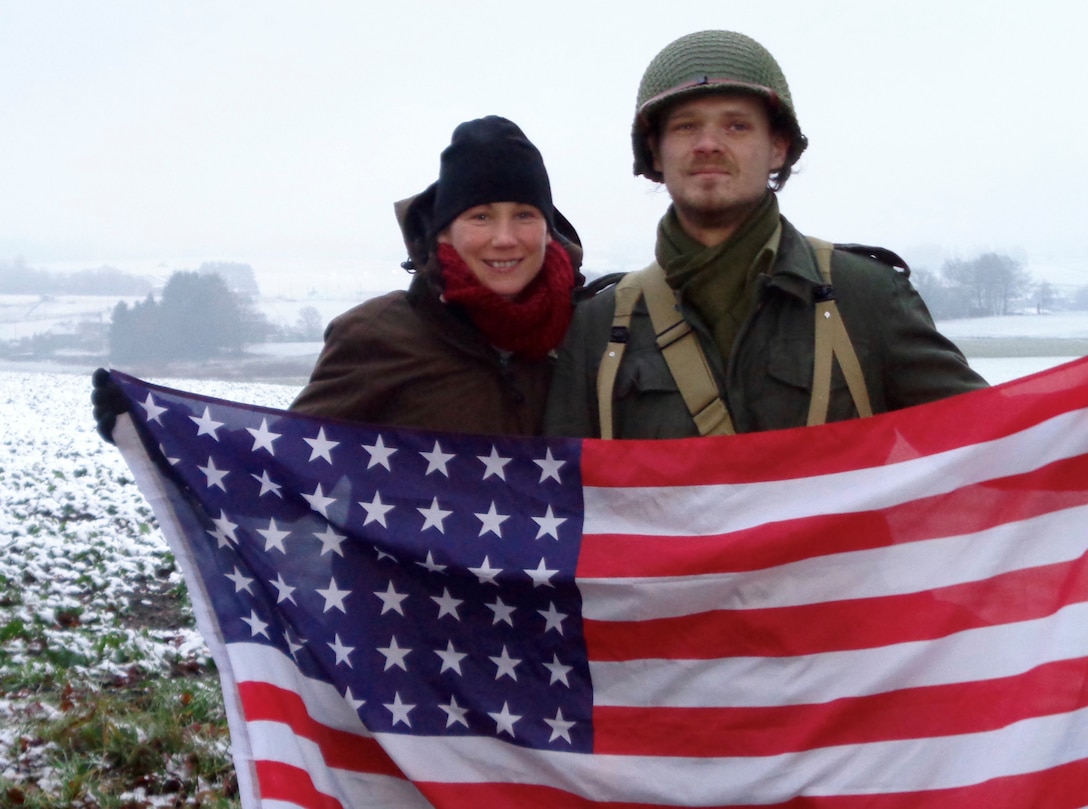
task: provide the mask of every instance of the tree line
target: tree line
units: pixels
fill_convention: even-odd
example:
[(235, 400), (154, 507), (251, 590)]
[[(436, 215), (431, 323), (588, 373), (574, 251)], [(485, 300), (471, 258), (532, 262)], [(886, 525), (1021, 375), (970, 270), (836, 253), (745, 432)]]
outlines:
[(940, 320), (1010, 314), (1027, 306), (1041, 312), (1059, 309), (1088, 310), (1088, 286), (1081, 287), (1068, 297), (1048, 281), (1037, 282), (1022, 264), (1008, 255), (990, 252), (971, 259), (954, 259), (946, 261), (938, 273), (923, 268), (912, 271), (911, 279), (935, 319)]
[[(0, 260), (0, 294), (133, 296), (151, 293), (155, 286), (155, 280), (105, 265), (97, 268), (65, 272), (52, 271), (29, 266), (21, 255), (9, 260)], [(219, 274), (234, 293), (255, 298), (261, 293), (252, 266), (245, 263), (215, 261), (202, 263), (196, 271), (201, 274)]]
[(20, 256), (10, 261), (0, 261), (0, 294), (63, 295), (141, 295), (149, 293), (153, 289), (152, 281), (108, 266), (68, 273), (53, 272), (28, 266)]
[(117, 362), (199, 360), (238, 353), (248, 345), (271, 341), (320, 341), (324, 325), (317, 309), (311, 306), (302, 307), (295, 325), (272, 324), (255, 306), (255, 295), (246, 294), (245, 289), (257, 289), (248, 265), (214, 264), (204, 263), (198, 271), (176, 271), (169, 278), (158, 299), (152, 294), (132, 305), (122, 301), (113, 310), (108, 336), (110, 361)]
[[(147, 295), (143, 300), (131, 305), (122, 302), (115, 307), (109, 329), (109, 354), (113, 362), (199, 360), (241, 351), (246, 345), (268, 341), (321, 340), (322, 320), (314, 307), (303, 307), (296, 325), (271, 324), (255, 307), (259, 291), (252, 268), (247, 264), (208, 261), (195, 271), (176, 271), (171, 275), (156, 300), (150, 280), (108, 267), (61, 274), (28, 267), (20, 257), (11, 262), (0, 261), (0, 294), (54, 294)], [(1036, 282), (1022, 264), (1008, 255), (990, 252), (968, 259), (947, 260), (937, 272), (925, 268), (913, 270), (911, 279), (936, 320), (1008, 314), (1028, 306), (1043, 311), (1066, 309), (1088, 310), (1088, 285), (1066, 293), (1047, 281)]]
[(200, 360), (238, 352), (247, 344), (264, 342), (269, 329), (267, 319), (258, 311), (250, 298), (231, 289), (218, 272), (176, 271), (169, 278), (158, 300), (150, 293), (145, 299), (130, 306), (122, 300), (113, 310), (109, 333), (109, 354), (112, 362)]

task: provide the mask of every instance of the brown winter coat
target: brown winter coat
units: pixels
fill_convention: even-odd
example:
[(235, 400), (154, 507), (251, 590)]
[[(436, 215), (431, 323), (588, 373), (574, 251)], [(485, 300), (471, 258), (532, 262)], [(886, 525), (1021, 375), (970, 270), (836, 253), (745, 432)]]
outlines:
[[(310, 379), (290, 409), (307, 414), (377, 424), (446, 431), (514, 435), (539, 435), (554, 360), (526, 361), (490, 346), (460, 307), (445, 304), (440, 297), (439, 270), (425, 239), (434, 186), (422, 194), (397, 204), (396, 210), (409, 254), (405, 267), (417, 270), (408, 290), (391, 292), (361, 304), (335, 318), (326, 329), (325, 344)], [(580, 282), (581, 247), (576, 231), (557, 210), (555, 236), (568, 251)]]

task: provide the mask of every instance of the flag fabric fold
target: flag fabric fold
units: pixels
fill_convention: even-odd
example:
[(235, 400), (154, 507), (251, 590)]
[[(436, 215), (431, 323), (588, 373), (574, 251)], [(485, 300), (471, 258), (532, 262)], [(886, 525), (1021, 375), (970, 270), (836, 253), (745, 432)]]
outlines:
[(249, 809), (384, 807), (714, 807), (1082, 809), (1088, 805), (1088, 358), (986, 390), (863, 420), (768, 433), (671, 441), (607, 441), (441, 434), (324, 420), (172, 390), (114, 371), (132, 405), (114, 435), (184, 572), (198, 622), (221, 674), (243, 806)]

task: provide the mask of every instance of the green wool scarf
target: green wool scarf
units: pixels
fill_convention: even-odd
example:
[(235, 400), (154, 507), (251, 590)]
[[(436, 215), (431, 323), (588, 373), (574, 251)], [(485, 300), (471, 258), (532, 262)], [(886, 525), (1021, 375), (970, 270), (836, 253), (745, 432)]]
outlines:
[(756, 261), (779, 225), (779, 212), (776, 196), (768, 191), (760, 205), (733, 235), (721, 244), (708, 248), (685, 234), (671, 206), (659, 224), (656, 248), (656, 259), (665, 272), (669, 285), (679, 292), (685, 303), (692, 306), (709, 329), (723, 357), (728, 358), (738, 332), (756, 305), (756, 277), (770, 266), (770, 261)]

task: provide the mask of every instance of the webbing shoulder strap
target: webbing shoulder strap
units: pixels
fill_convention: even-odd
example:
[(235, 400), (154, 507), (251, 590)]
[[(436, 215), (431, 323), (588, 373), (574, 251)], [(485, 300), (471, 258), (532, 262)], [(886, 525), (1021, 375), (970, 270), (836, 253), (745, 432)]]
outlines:
[(615, 298), (614, 317), (607, 346), (598, 369), (597, 391), (601, 437), (607, 439), (613, 438), (613, 391), (616, 376), (627, 342), (632, 311), (637, 302), (642, 296), (642, 288), (635, 277), (636, 273), (628, 273), (618, 283), (614, 293)]
[(597, 386), (601, 438), (612, 438), (614, 434), (613, 393), (615, 379), (626, 345), (633, 308), (641, 297), (645, 299), (657, 343), (701, 436), (735, 433), (727, 408), (720, 396), (713, 373), (693, 331), (681, 314), (673, 290), (668, 286), (663, 270), (655, 262), (641, 271), (627, 274), (616, 286), (614, 315), (609, 341), (599, 366)]
[(824, 240), (807, 237), (816, 254), (818, 267), (825, 283), (824, 287), (817, 290), (815, 318), (815, 339), (812, 393), (807, 422), (808, 427), (826, 422), (830, 398), (832, 360), (837, 359), (860, 417), (872, 416), (872, 410), (859, 361), (843, 322), (838, 312), (831, 283), (831, 257), (834, 245)]
[(675, 293), (668, 284), (663, 270), (655, 263), (643, 271), (643, 293), (655, 332), (658, 347), (664, 357), (701, 435), (730, 435), (735, 433), (730, 415), (720, 396), (716, 380), (695, 333), (680, 311)]

